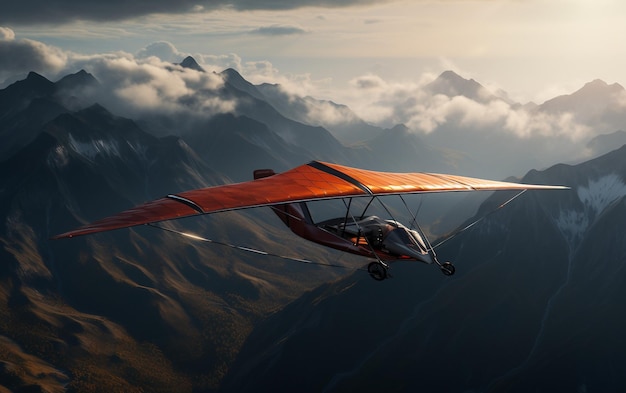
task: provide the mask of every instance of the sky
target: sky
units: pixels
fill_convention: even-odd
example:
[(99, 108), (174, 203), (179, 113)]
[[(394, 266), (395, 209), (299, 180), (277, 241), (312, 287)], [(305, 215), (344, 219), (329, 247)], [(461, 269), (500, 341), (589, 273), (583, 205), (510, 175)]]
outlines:
[[(156, 55), (162, 61), (178, 62), (190, 54), (207, 69), (217, 72), (231, 66), (253, 83), (279, 83), (296, 93), (346, 104), (366, 119), (376, 112), (375, 105), (385, 100), (384, 90), (408, 93), (449, 69), (466, 78), (472, 78), (494, 91), (502, 88), (515, 101), (540, 103), (557, 95), (571, 93), (590, 81), (598, 78), (610, 83), (626, 84), (626, 52), (622, 49), (621, 38), (626, 37), (626, 2), (619, 0), (241, 0), (232, 1), (212, 0), (182, 1), (160, 0), (21, 0), (0, 5), (0, 87), (30, 70), (36, 71), (52, 80), (106, 58), (139, 61)], [(363, 84), (380, 88), (365, 93)]]

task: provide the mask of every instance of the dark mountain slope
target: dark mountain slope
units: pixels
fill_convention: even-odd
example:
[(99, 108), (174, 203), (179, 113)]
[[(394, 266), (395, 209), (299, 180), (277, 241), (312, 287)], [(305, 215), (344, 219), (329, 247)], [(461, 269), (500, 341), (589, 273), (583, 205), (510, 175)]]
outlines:
[(68, 107), (82, 107), (77, 102), (81, 100), (77, 96), (78, 92), (90, 88), (96, 88), (99, 84), (93, 76), (82, 70), (75, 74), (71, 74), (54, 83), (31, 71), (26, 79), (17, 82), (0, 91), (0, 141), (0, 161), (4, 160), (37, 137), (41, 127), (46, 123), (61, 114), (69, 112)]
[(4, 119), (12, 115), (26, 107), (34, 99), (49, 96), (55, 91), (54, 83), (48, 80), (44, 77), (34, 72), (30, 72), (26, 79), (14, 83), (4, 89), (0, 90), (0, 119)]
[(261, 392), (279, 389), (313, 392), (322, 391), (336, 373), (349, 370), (353, 364), (359, 363), (374, 349), (384, 345), (414, 306), (411, 302), (397, 302), (396, 298), (415, 297), (416, 287), (421, 296), (428, 296), (442, 283), (442, 275), (433, 269), (422, 270), (422, 277), (409, 272), (414, 268), (420, 270), (421, 266), (414, 267), (404, 264), (393, 271), (399, 277), (381, 283), (373, 281), (365, 271), (357, 272), (341, 282), (321, 287), (295, 302), (258, 325), (248, 340), (222, 387), (224, 391), (250, 391)]
[[(624, 364), (625, 343), (620, 337), (626, 320), (619, 311), (624, 294), (621, 264), (626, 260), (626, 239), (621, 228), (625, 219), (626, 173), (626, 152), (623, 148), (595, 160), (575, 166), (558, 165), (545, 171), (532, 171), (524, 178), (525, 182), (572, 185), (573, 191), (529, 192), (467, 232), (445, 244), (438, 252), (440, 259), (455, 261), (458, 274), (448, 279), (438, 278), (436, 269), (420, 265), (394, 265), (394, 279), (380, 283), (386, 290), (362, 290), (365, 278), (354, 277), (303, 298), (255, 329), (241, 352), (242, 356), (225, 382), (225, 389), (264, 391), (295, 388), (299, 379), (307, 382), (298, 387), (307, 391), (531, 391), (580, 390), (595, 387), (602, 391), (620, 391), (626, 387), (626, 382), (618, 371)], [(486, 201), (478, 215), (484, 214), (499, 203), (492, 197)]]
[(489, 385), (489, 391), (497, 392), (505, 390), (513, 392), (571, 390), (591, 389), (601, 391), (622, 391), (626, 385), (626, 377), (619, 370), (626, 366), (625, 343), (622, 337), (626, 322), (622, 315), (624, 292), (623, 283), (626, 278), (622, 267), (626, 261), (626, 248), (623, 233), (624, 218), (626, 218), (626, 199), (622, 197), (604, 212), (590, 229), (572, 258), (567, 276), (546, 311), (541, 334), (537, 339), (532, 350), (524, 361)]
[(361, 119), (347, 106), (324, 100), (318, 100), (310, 96), (304, 97), (289, 94), (282, 89), (280, 85), (262, 84), (255, 86), (258, 91), (262, 93), (266, 100), (281, 113), (288, 118), (307, 124), (321, 126), (327, 129), (339, 140), (344, 144), (349, 145), (373, 138), (381, 133), (382, 129), (367, 123)]
[(461, 153), (436, 149), (429, 145), (418, 135), (401, 124), (393, 128), (382, 131), (378, 136), (363, 143), (371, 152), (366, 164), (374, 170), (381, 170), (401, 172), (413, 172), (417, 171), (432, 172), (457, 173), (460, 162), (468, 160)]
[[(130, 391), (136, 383), (148, 383), (155, 390), (167, 391), (185, 383), (169, 365), (161, 369), (161, 376), (151, 374), (149, 370), (165, 360), (161, 354), (148, 347), (143, 348), (119, 325), (106, 318), (95, 316), (93, 307), (80, 309), (80, 305), (92, 299), (106, 299), (119, 292), (111, 288), (98, 292), (107, 277), (98, 261), (104, 254), (93, 249), (88, 242), (79, 240), (73, 247), (47, 241), (52, 231), (64, 226), (78, 224), (72, 217), (77, 209), (88, 209), (89, 205), (74, 206), (66, 193), (71, 192), (78, 201), (89, 192), (108, 197), (104, 200), (96, 200), (114, 208), (123, 204), (123, 200), (107, 186), (106, 180), (96, 174), (65, 161), (65, 169), (73, 174), (75, 181), (59, 183), (57, 175), (50, 165), (59, 151), (57, 141), (49, 134), (43, 134), (0, 167), (0, 173), (6, 182), (1, 194), (3, 224), (0, 228), (2, 271), (0, 278), (4, 289), (1, 304), (5, 321), (2, 325), (2, 334), (15, 340), (29, 355), (49, 362), (73, 378), (68, 388), (86, 392), (89, 386), (107, 386)], [(18, 354), (15, 363), (27, 368), (32, 366), (33, 359)], [(135, 370), (136, 379), (132, 382), (120, 378), (122, 369)], [(8, 387), (17, 391), (21, 384), (18, 370), (9, 374), (17, 378)], [(117, 371), (101, 367), (112, 360), (120, 367)], [(123, 302), (118, 312), (135, 303)], [(16, 173), (15, 168), (20, 168), (22, 172)], [(59, 380), (65, 385), (70, 381)]]
[[(260, 342), (277, 343), (290, 351), (263, 350), (257, 349), (256, 353), (271, 354), (263, 363), (273, 367), (255, 379), (256, 374), (234, 376), (233, 380), (244, 381), (256, 391), (268, 391), (275, 388), (291, 388), (302, 372), (315, 376), (316, 385), (306, 384), (308, 391), (371, 391), (375, 390), (396, 391), (455, 391), (472, 386), (474, 382), (467, 383), (467, 375), (457, 378), (450, 378), (450, 370), (494, 376), (524, 358), (524, 347), (531, 344), (543, 310), (540, 302), (531, 303), (534, 307), (529, 307), (510, 282), (562, 272), (565, 264), (552, 262), (550, 270), (540, 264), (527, 265), (537, 251), (524, 246), (534, 240), (546, 260), (562, 260), (564, 255), (549, 251), (552, 245), (544, 241), (539, 233), (529, 238), (525, 225), (508, 218), (505, 222), (490, 222), (480, 226), (492, 236), (481, 236), (474, 242), (464, 242), (462, 251), (439, 251), (440, 257), (454, 260), (459, 270), (456, 276), (448, 280), (440, 276), (439, 271), (429, 266), (402, 264), (393, 268), (394, 278), (381, 284), (386, 288), (379, 293), (373, 289), (361, 291), (355, 286), (343, 291), (333, 288), (323, 303), (318, 302), (319, 295), (307, 299), (309, 308), (302, 306), (299, 311), (302, 321), (285, 319), (282, 323), (292, 329), (284, 336), (273, 336)], [(551, 286), (548, 281), (529, 289), (535, 298), (545, 296)], [(500, 352), (488, 353), (484, 347), (501, 348), (516, 339), (517, 349), (509, 345), (505, 359)], [(541, 217), (541, 208), (524, 209), (516, 214), (534, 218)], [(539, 219), (535, 232), (549, 224)], [(325, 316), (326, 324), (316, 323), (320, 314)], [(480, 353), (484, 361), (477, 361), (475, 353)], [(354, 304), (363, 304), (363, 308), (356, 308)], [(347, 312), (350, 318), (339, 317)], [(277, 331), (273, 326), (267, 331)], [(250, 340), (258, 337), (255, 332)], [(236, 384), (232, 388), (244, 388)], [(248, 351), (245, 346), (242, 355)]]
[(491, 391), (501, 391), (503, 386), (512, 392), (536, 391), (596, 389), (600, 391), (622, 391), (626, 385), (626, 380), (621, 373), (614, 371), (626, 364), (624, 353), (626, 343), (621, 338), (626, 321), (621, 314), (621, 299), (626, 295), (622, 283), (625, 278), (622, 267), (626, 260), (626, 251), (623, 226), (626, 215), (626, 165), (624, 161), (626, 147), (576, 167), (578, 204), (564, 206), (560, 216), (560, 225), (569, 242), (570, 256), (563, 280), (553, 295), (544, 315), (542, 331), (525, 361), (499, 378), (489, 386)]
[(586, 147), (590, 152), (591, 156), (600, 156), (605, 154), (613, 150), (617, 147), (626, 144), (626, 132), (622, 130), (618, 130), (609, 134), (600, 135), (592, 139), (587, 143)]
[(68, 111), (65, 107), (51, 99), (45, 98), (35, 98), (23, 109), (1, 122), (0, 131), (0, 137), (3, 142), (0, 152), (0, 160), (6, 159), (35, 138), (43, 124)]
[(345, 148), (324, 128), (311, 126), (286, 118), (267, 102), (255, 86), (248, 83), (235, 70), (227, 70), (222, 73), (226, 83), (222, 96), (226, 98), (231, 98), (237, 100), (236, 114), (251, 118), (264, 124), (287, 143), (305, 149), (312, 155), (322, 160), (334, 159), (344, 156), (351, 157), (351, 152)]
[(214, 117), (199, 125), (195, 131), (184, 136), (187, 143), (200, 153), (206, 164), (219, 173), (228, 173), (232, 181), (250, 181), (253, 170), (261, 168), (273, 168), (277, 173), (311, 160), (315, 157), (311, 152), (302, 147), (288, 143), (273, 132), (264, 124), (245, 116), (235, 116), (231, 114), (222, 114)]
[[(59, 382), (74, 391), (183, 391), (215, 389), (251, 328), (252, 321), (336, 273), (307, 266), (283, 266), (286, 262), (252, 258), (249, 254), (212, 247), (153, 229), (143, 227), (65, 241), (49, 241), (52, 235), (167, 193), (224, 182), (222, 177), (209, 170), (188, 145), (176, 137), (157, 138), (142, 131), (132, 121), (114, 116), (99, 105), (78, 112), (63, 114), (46, 124), (38, 137), (0, 165), (0, 260), (0, 309), (5, 317), (0, 325), (0, 336), (9, 337), (23, 352), (8, 344), (2, 348), (17, 358), (5, 368), (12, 391), (24, 387), (30, 379), (20, 378), (19, 363), (27, 368), (39, 363), (51, 365), (50, 375), (56, 375), (54, 370), (64, 370)], [(298, 240), (286, 245), (278, 243), (286, 233), (267, 224), (268, 217), (233, 215), (182, 222), (176, 224), (197, 233), (215, 234), (221, 240), (268, 246), (286, 254), (301, 246)]]

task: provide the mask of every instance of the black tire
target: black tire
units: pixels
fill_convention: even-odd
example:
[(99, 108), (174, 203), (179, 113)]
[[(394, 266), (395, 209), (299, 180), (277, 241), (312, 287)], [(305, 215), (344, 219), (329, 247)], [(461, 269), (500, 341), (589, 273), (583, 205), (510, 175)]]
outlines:
[(454, 266), (451, 262), (444, 262), (441, 266), (442, 273), (447, 276), (453, 276), (456, 270)]
[(368, 268), (368, 272), (373, 279), (377, 281), (381, 281), (386, 279), (387, 277), (387, 269), (384, 265), (379, 262), (376, 261), (374, 262), (369, 263)]

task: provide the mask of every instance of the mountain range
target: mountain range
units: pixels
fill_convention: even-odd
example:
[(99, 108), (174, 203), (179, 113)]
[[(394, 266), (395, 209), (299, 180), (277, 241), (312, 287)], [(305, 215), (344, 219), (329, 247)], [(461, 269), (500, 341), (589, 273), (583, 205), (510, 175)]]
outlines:
[[(53, 82), (34, 72), (0, 91), (0, 313), (0, 390), (61, 392), (138, 391), (371, 391), (550, 391), (557, 387), (621, 391), (626, 385), (618, 370), (624, 362), (620, 332), (621, 264), (625, 257), (623, 230), (626, 165), (619, 101), (623, 88), (596, 80), (574, 93), (532, 107), (533, 114), (574, 114), (605, 132), (576, 143), (598, 157), (580, 163), (549, 165), (548, 169), (532, 170), (531, 161), (517, 160), (510, 174), (527, 173), (522, 181), (570, 185), (573, 191), (529, 192), (441, 247), (437, 254), (456, 263), (457, 275), (447, 278), (428, 266), (394, 263), (393, 279), (375, 283), (360, 269), (365, 262), (306, 243), (285, 230), (268, 208), (165, 223), (170, 228), (214, 237), (219, 241), (342, 265), (344, 269), (301, 264), (194, 241), (147, 226), (63, 241), (50, 241), (50, 236), (154, 198), (184, 190), (250, 179), (254, 168), (272, 168), (279, 172), (315, 158), (370, 169), (394, 171), (435, 171), (465, 174), (501, 164), (483, 153), (439, 143), (435, 133), (421, 135), (402, 123), (387, 129), (365, 123), (346, 106), (309, 97), (292, 97), (275, 84), (252, 85), (232, 68), (214, 75), (221, 83), (178, 98), (179, 111), (138, 112), (134, 118), (115, 114), (108, 85), (84, 70)], [(482, 216), (507, 195), (487, 195), (477, 199), (434, 200), (427, 195), (419, 215), (430, 233), (442, 233)], [(448, 71), (425, 88), (429, 95), (507, 108), (520, 107), (501, 94), (492, 94), (478, 83)], [(218, 100), (237, 104), (229, 111), (208, 114), (191, 112)], [(190, 57), (167, 71), (209, 74)], [(320, 111), (335, 110), (342, 120), (329, 123)], [(441, 135), (472, 130), (453, 130), (449, 123), (438, 128)], [(582, 107), (587, 96), (606, 105)], [(516, 157), (532, 155), (518, 142)]]

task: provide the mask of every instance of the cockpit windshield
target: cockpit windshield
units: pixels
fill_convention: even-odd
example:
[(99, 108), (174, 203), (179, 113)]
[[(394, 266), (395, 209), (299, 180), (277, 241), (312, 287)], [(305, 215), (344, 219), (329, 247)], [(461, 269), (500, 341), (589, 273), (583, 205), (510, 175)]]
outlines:
[(421, 252), (425, 253), (427, 252), (427, 248), (423, 239), (419, 232), (415, 230), (410, 229), (398, 222), (392, 221), (386, 221), (395, 228), (389, 233), (387, 237), (391, 237), (387, 243), (394, 242), (400, 244), (400, 243), (413, 248), (417, 247)]

